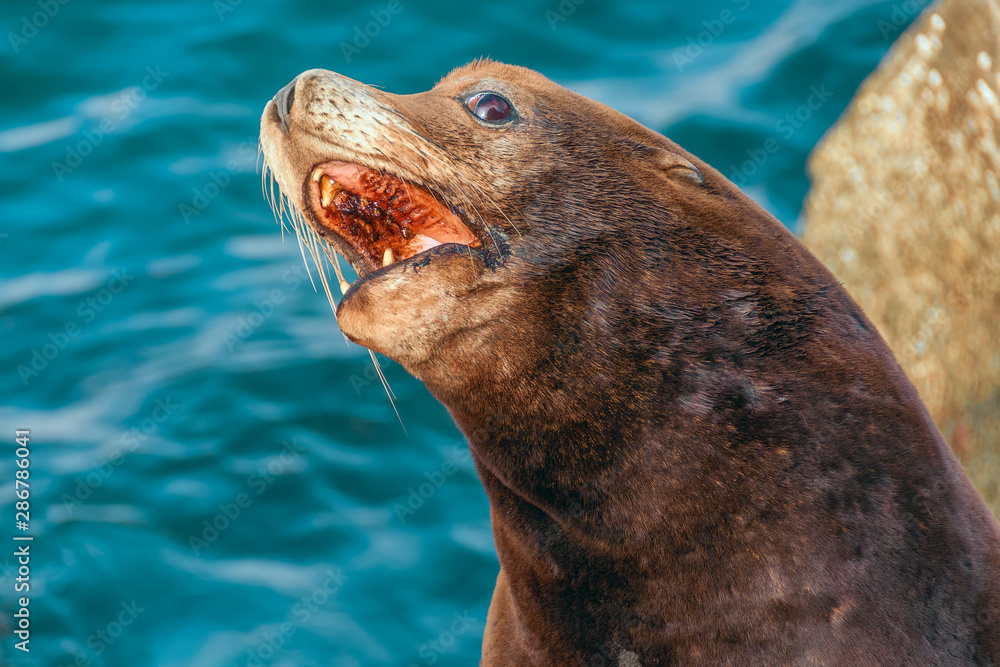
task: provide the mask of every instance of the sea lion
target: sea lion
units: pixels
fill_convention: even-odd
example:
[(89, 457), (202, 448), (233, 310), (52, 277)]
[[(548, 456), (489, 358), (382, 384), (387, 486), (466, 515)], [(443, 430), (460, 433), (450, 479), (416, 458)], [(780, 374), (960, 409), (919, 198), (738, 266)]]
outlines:
[(715, 170), (658, 133), (525, 69), (483, 60), (454, 71), (428, 92), (400, 97), (323, 70), (304, 71), (265, 107), (260, 132), (266, 161), (312, 249), (332, 248), (349, 260), (360, 276), (336, 307), (345, 336), (402, 364), (446, 406), (465, 435), (488, 498), (500, 568), (483, 644), (483, 665), (1000, 665), (1000, 528), (968, 481), (878, 332), (826, 269), (778, 222)]

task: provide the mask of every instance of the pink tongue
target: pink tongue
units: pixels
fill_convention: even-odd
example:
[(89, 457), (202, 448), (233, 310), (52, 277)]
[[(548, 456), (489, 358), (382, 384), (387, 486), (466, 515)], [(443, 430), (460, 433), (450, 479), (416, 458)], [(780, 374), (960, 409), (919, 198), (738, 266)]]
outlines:
[(438, 241), (437, 244), (454, 242), (468, 245), (476, 238), (466, 231), (464, 227), (460, 228), (448, 224), (444, 221), (439, 221), (420, 229), (419, 234)]
[(418, 233), (410, 243), (410, 247), (414, 252), (415, 255), (437, 246), (442, 245), (443, 242), (431, 237), (427, 236), (422, 233)]

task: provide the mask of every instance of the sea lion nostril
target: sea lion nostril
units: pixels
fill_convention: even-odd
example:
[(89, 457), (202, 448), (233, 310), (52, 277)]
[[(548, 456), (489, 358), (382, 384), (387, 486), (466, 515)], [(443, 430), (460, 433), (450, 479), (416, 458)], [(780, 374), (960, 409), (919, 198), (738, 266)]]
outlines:
[(296, 78), (280, 90), (273, 98), (275, 102), (278, 115), (282, 126), (287, 130), (289, 126), (289, 120), (294, 102)]

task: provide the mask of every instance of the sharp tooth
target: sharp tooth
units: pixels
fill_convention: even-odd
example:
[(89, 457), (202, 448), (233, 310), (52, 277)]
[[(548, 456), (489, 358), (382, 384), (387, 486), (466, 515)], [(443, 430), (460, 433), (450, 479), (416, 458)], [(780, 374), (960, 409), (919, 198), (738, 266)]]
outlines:
[(331, 205), (336, 194), (340, 192), (341, 188), (328, 176), (323, 174), (320, 179), (321, 204), (323, 208), (327, 208)]
[(345, 280), (341, 279), (340, 282), (340, 289), (342, 293), (342, 294), (346, 294), (346, 292), (351, 287), (350, 283)]
[(384, 252), (383, 259), (383, 267), (390, 265), (394, 262), (394, 257), (393, 252), (391, 248), (386, 248)]
[(322, 171), (319, 169), (317, 169), (313, 172), (312, 177), (312, 181), (315, 182), (319, 181), (322, 176), (324, 175)]

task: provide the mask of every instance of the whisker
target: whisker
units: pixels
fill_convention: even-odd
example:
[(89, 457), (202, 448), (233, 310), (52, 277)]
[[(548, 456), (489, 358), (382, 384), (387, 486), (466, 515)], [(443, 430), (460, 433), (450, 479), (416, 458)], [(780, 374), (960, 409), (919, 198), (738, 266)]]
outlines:
[(343, 275), (339, 262), (340, 255), (327, 243), (323, 243), (321, 247), (334, 269), (334, 271), (340, 283), (346, 282)]
[(369, 350), (369, 354), (379, 377), (390, 401), (390, 403), (405, 435), (408, 437), (408, 433), (405, 428), (395, 403), (395, 397), (381, 368), (373, 351)]
[(317, 243), (316, 236), (311, 236), (311, 253), (317, 265), (317, 271), (335, 318), (336, 320), (336, 302), (329, 286), (328, 275), (323, 265), (322, 259), (324, 255), (320, 253)]
[(318, 292), (307, 260), (305, 256), (305, 251), (303, 239), (304, 234), (301, 230), (297, 221), (293, 217), (290, 221), (296, 233), (296, 237), (302, 258), (311, 284), (314, 290)]

